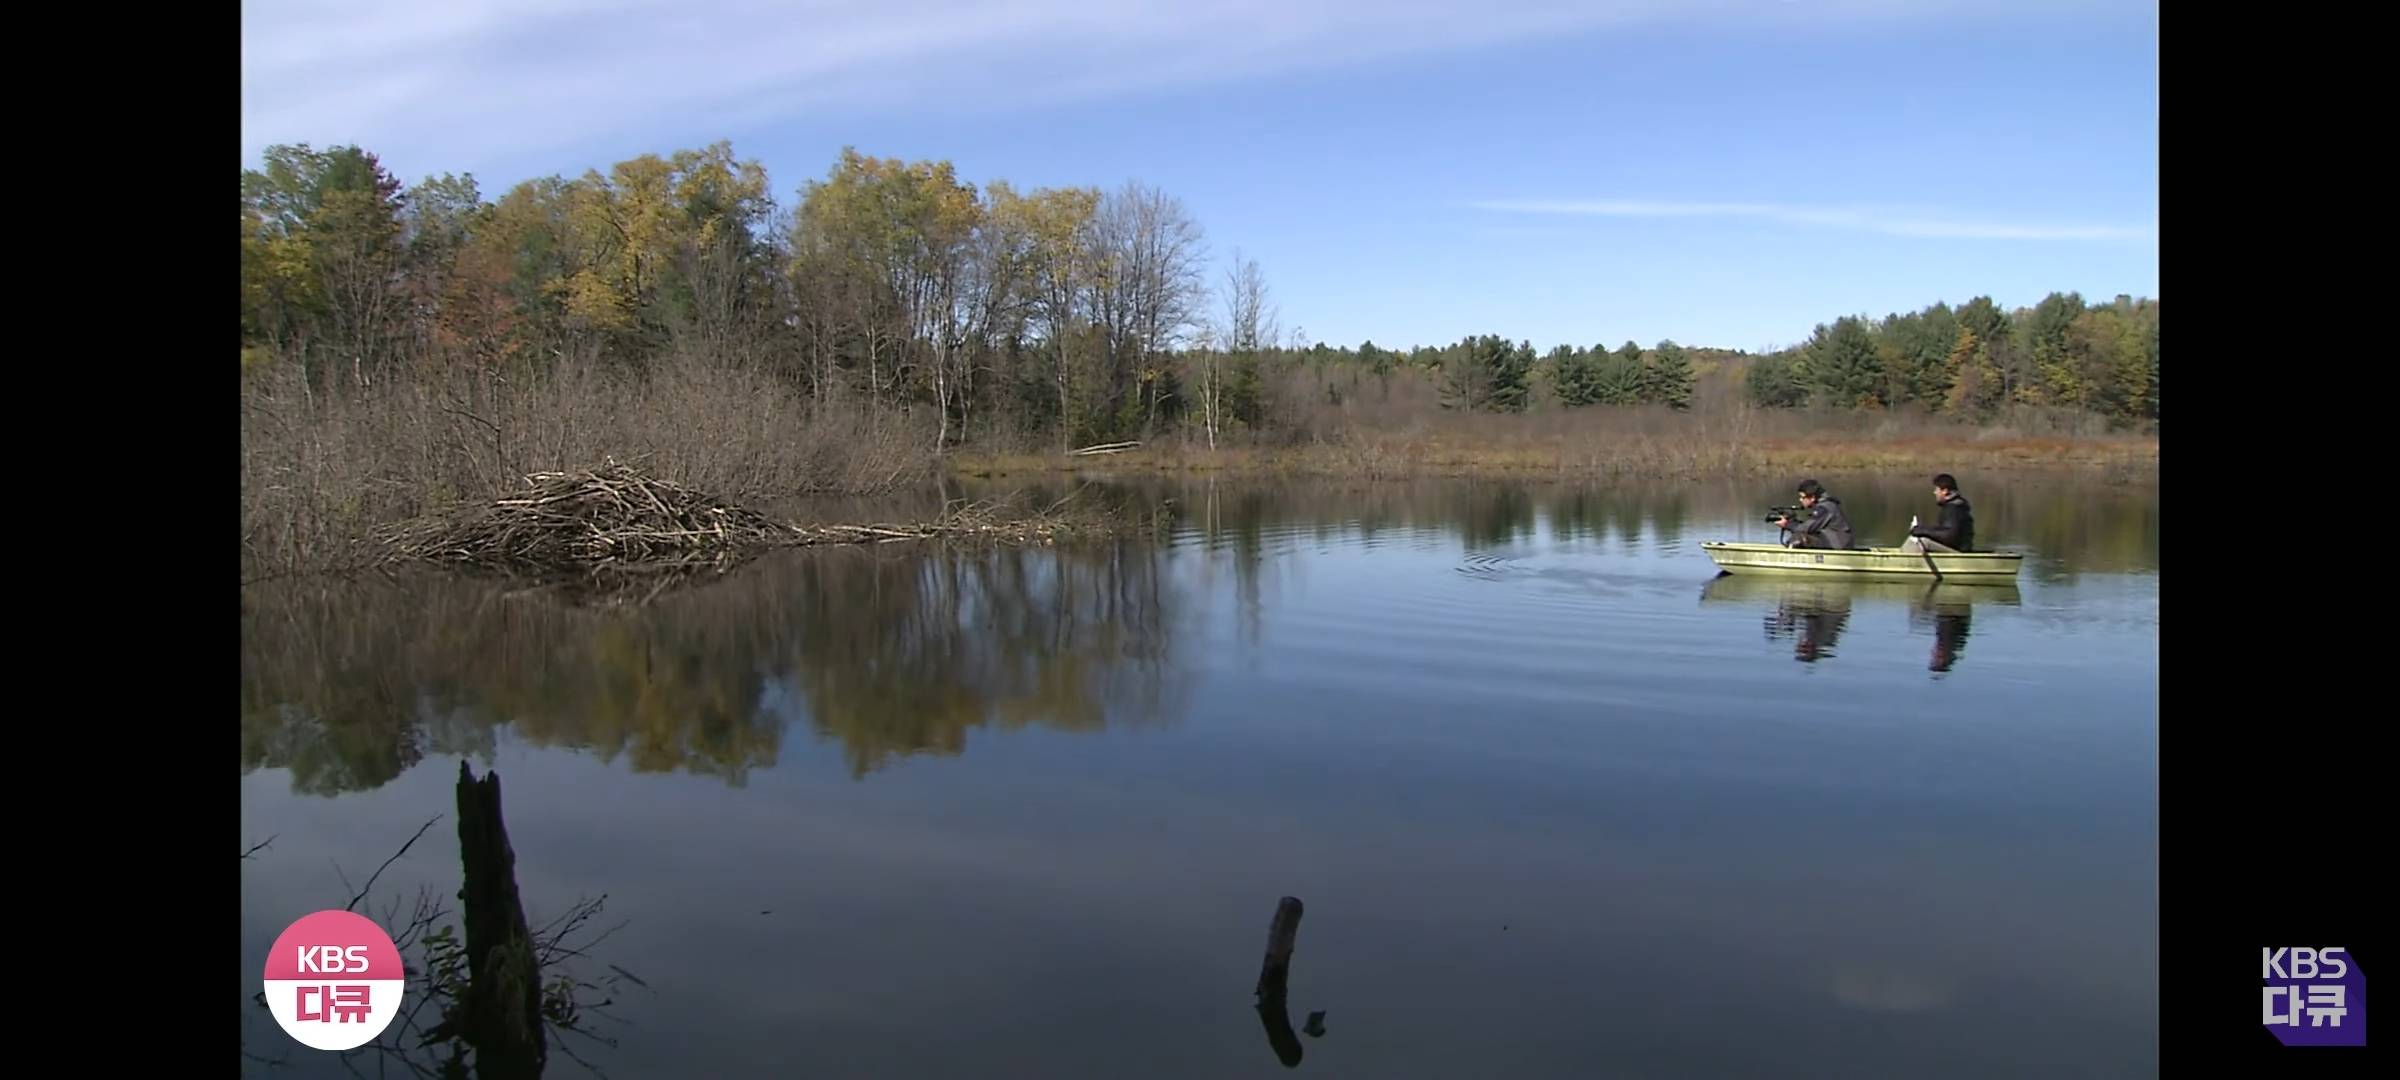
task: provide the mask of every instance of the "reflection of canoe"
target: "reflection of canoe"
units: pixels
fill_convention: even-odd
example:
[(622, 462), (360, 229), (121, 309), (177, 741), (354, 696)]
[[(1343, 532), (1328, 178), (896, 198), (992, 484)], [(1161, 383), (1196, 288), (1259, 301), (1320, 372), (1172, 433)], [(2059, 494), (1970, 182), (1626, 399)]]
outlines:
[(1735, 575), (1824, 576), (1895, 578), (1931, 582), (1936, 568), (1942, 580), (1967, 584), (2014, 582), (2024, 555), (2012, 552), (1932, 553), (1929, 568), (1926, 554), (1894, 548), (1876, 548), (1841, 550), (1795, 549), (1772, 543), (1738, 543), (1710, 542), (1700, 545), (1720, 568)]
[(1701, 596), (1704, 603), (1770, 603), (1814, 610), (1842, 609), (1857, 601), (1889, 602), (1936, 609), (1965, 608), (1975, 604), (2017, 606), (2021, 601), (2020, 589), (2012, 579), (1978, 584), (1938, 582), (1925, 575), (1914, 581), (1863, 576), (1831, 575), (1808, 576), (1734, 573), (1722, 575), (1706, 583)]
[(1914, 579), (1821, 573), (1791, 574), (1725, 574), (1703, 586), (1701, 604), (1743, 605), (1765, 610), (1765, 631), (1770, 640), (1791, 639), (1795, 660), (1813, 663), (1833, 656), (1836, 643), (1850, 624), (1858, 602), (1905, 607), (1909, 625), (1930, 630), (1934, 645), (1927, 667), (1938, 675), (1953, 670), (1969, 636), (1975, 607), (2015, 607), (2021, 602), (2018, 586), (2011, 578), (1986, 578), (1980, 585), (1922, 575)]

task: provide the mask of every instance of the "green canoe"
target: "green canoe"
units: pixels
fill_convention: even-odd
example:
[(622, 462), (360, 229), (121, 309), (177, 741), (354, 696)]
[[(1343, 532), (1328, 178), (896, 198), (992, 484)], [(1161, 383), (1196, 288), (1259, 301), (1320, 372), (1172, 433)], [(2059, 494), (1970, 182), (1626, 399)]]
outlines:
[(1842, 550), (1796, 549), (1772, 543), (1706, 542), (1700, 546), (1723, 571), (1735, 574), (1768, 575), (1834, 575), (1891, 579), (1900, 578), (1929, 581), (1937, 576), (1944, 581), (1966, 584), (2014, 582), (2024, 557), (2017, 552), (1924, 553), (1898, 548), (1873, 548)]

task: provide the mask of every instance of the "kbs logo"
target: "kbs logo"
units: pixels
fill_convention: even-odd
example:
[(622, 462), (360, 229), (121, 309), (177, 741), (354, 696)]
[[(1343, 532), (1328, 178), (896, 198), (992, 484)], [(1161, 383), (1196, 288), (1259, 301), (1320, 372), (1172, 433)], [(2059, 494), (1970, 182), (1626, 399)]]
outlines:
[(2285, 1046), (2363, 1046), (2365, 1042), (2364, 976), (2343, 947), (2262, 948), (2263, 988), (2263, 1024)]
[(304, 1045), (323, 1050), (348, 1050), (363, 1045), (378, 1037), (396, 1017), (406, 978), (396, 946), (383, 929), (368, 918), (343, 910), (325, 910), (308, 915), (291, 924), (274, 943), (266, 963), (264, 978), (267, 1004), (281, 1028)]

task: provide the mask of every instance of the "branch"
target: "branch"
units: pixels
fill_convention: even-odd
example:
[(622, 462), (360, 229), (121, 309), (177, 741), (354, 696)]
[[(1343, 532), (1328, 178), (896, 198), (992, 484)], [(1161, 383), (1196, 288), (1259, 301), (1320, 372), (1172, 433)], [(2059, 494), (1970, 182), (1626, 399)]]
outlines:
[[(562, 1039), (554, 1045), (566, 1056), (602, 1080), (606, 1080), (607, 1074), (597, 1066), (575, 1052), (573, 1048)], [(567, 1027), (565, 1031), (573, 1031), (578, 1034), (587, 1034)]]
[(366, 897), (383, 871), (405, 854), (408, 849), (434, 824), (440, 820), (440, 815), (437, 814), (417, 830), (410, 840), (382, 864), (368, 880), (366, 884), (344, 907), (345, 911), (354, 910), (357, 904)]
[(268, 847), (280, 834), (275, 834), (244, 851), (241, 855), (241, 860), (249, 860), (258, 852)]
[(1086, 481), (1071, 492), (1057, 500), (1044, 510), (1040, 516), (1048, 517), (1056, 513), (1059, 509), (1079, 495), (1083, 491), (1091, 486), (1091, 481)]

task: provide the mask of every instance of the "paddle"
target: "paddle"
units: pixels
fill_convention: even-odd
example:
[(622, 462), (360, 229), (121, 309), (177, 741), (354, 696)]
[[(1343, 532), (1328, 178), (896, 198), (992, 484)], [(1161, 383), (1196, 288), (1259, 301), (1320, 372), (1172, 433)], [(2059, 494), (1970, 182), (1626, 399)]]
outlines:
[[(1926, 563), (1930, 572), (1934, 575), (1937, 583), (1943, 580), (1942, 574), (1931, 558), (1929, 550), (1920, 542), (1919, 551)], [(1913, 530), (1920, 524), (1917, 516), (1912, 515), (1911, 529), (1913, 539)]]

